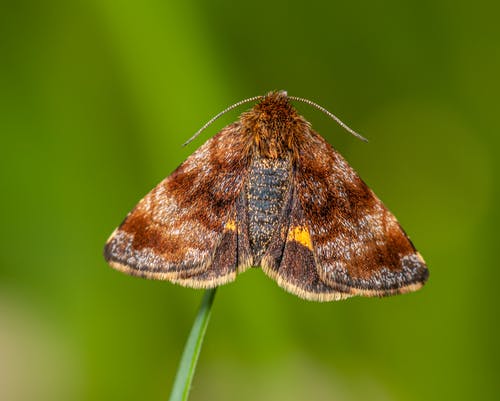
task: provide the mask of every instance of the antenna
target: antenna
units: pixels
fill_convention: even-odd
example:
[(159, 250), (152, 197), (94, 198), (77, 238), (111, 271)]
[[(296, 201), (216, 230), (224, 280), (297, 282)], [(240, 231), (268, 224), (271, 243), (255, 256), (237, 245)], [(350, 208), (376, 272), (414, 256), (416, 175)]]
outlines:
[(255, 96), (244, 100), (242, 100), (230, 106), (216, 115), (206, 123), (187, 141), (182, 146), (186, 146), (198, 136), (209, 126), (215, 121), (223, 115), (228, 112), (235, 108), (239, 107), (240, 105), (258, 100), (263, 98), (265, 96)]
[[(347, 131), (357, 138), (365, 142), (368, 142), (368, 140), (345, 124), (336, 116), (325, 108), (310, 100), (303, 98), (292, 96), (286, 97), (291, 100), (298, 101), (305, 103), (318, 109), (331, 118)], [(262, 96), (256, 96), (242, 100), (230, 106), (216, 115), (212, 118), (206, 123), (189, 139), (182, 145), (184, 146), (188, 145), (191, 142), (197, 137), (208, 127), (215, 121), (223, 115), (232, 110), (238, 107), (243, 104), (256, 101), (266, 97), (261, 95)]]
[(369, 141), (361, 135), (359, 134), (344, 123), (336, 116), (325, 108), (310, 100), (293, 96), (288, 96), (289, 99), (302, 102), (310, 105), (316, 108), (321, 111), (327, 115), (340, 125), (343, 128), (354, 136), (361, 140), (365, 142)]

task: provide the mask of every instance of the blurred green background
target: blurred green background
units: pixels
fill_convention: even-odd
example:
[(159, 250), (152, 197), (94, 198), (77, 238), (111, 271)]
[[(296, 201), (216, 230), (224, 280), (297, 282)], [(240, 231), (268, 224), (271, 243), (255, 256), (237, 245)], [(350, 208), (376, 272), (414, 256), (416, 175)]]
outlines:
[(248, 105), (222, 118), (186, 149), (180, 145), (211, 117), (234, 102), (278, 88), (320, 103), (371, 140), (367, 145), (355, 139), (318, 111), (300, 103), (297, 108), (347, 159), (398, 218), (430, 265), (430, 283), (417, 293), (385, 299), (356, 299), (324, 304), (306, 302), (284, 292), (256, 268), (219, 290), (192, 392), (191, 400), (498, 400), (499, 334), (497, 288), (500, 272), (497, 255), (499, 187), (499, 5), (492, 1), (246, 1), (56, 1), (0, 1), (1, 252), (0, 257), (0, 397), (1, 401), (167, 400), (179, 357), (203, 293), (169, 284), (128, 277), (109, 268), (101, 257), (104, 241), (139, 199), (215, 132), (238, 116)]

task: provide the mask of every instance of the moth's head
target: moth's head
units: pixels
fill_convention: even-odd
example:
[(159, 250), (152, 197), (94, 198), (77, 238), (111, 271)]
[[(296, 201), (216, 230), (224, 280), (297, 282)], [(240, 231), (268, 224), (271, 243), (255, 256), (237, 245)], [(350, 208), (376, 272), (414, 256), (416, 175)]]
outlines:
[(295, 109), (290, 103), (286, 91), (277, 91), (269, 93), (258, 102), (249, 113), (253, 119), (257, 120), (262, 126), (266, 126), (270, 128), (282, 126), (294, 122), (299, 116)]
[(264, 157), (274, 158), (283, 156), (283, 153), (293, 149), (298, 134), (308, 127), (308, 123), (297, 112), (290, 102), (286, 91), (277, 91), (269, 93), (260, 100), (252, 109), (241, 116), (242, 128), (251, 136), (257, 148)]

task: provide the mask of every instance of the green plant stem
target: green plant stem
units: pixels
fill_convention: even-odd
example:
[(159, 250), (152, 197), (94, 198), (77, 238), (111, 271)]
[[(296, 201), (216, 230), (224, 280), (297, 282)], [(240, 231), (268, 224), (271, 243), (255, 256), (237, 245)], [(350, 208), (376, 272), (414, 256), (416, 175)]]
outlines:
[(202, 301), (184, 349), (170, 396), (169, 401), (187, 401), (192, 381), (201, 349), (202, 343), (205, 335), (209, 320), (213, 302), (217, 288), (205, 290)]

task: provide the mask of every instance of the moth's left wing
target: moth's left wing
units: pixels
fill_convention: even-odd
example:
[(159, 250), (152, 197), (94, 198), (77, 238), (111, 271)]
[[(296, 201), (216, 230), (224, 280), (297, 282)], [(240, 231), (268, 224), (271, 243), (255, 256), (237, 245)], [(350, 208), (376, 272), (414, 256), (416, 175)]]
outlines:
[(108, 240), (105, 249), (105, 257), (111, 266), (126, 273), (153, 279), (168, 280), (181, 285), (198, 288), (210, 288), (234, 280), (238, 271), (246, 268), (249, 250), (245, 248), (246, 241), (238, 240), (237, 204), (248, 172), (248, 145), (240, 131), (240, 124), (235, 122), (210, 139), (189, 157), (183, 164), (142, 199)]

